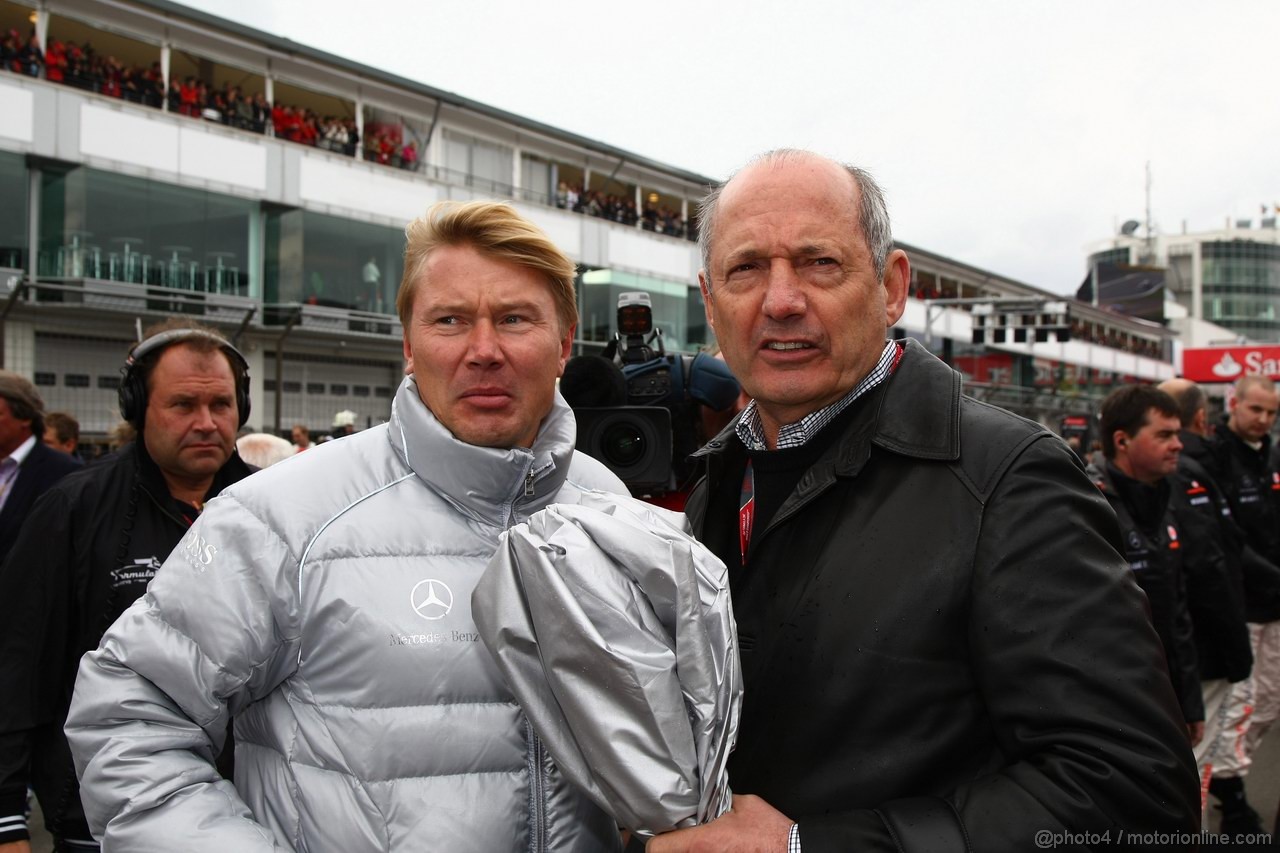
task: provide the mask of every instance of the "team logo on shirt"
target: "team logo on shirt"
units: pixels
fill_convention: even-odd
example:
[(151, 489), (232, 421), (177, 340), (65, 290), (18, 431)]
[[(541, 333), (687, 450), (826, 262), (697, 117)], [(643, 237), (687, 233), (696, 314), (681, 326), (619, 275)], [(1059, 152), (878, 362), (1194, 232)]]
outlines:
[(453, 607), (453, 594), (449, 586), (442, 581), (435, 579), (427, 579), (417, 583), (411, 592), (411, 605), (416, 613), (423, 618), (432, 621), (442, 619), (450, 613)]
[(1178, 535), (1177, 531), (1173, 525), (1168, 525), (1167, 530), (1170, 542), (1169, 543), (1169, 550), (1176, 550), (1180, 548), (1180, 544), (1178, 540)]

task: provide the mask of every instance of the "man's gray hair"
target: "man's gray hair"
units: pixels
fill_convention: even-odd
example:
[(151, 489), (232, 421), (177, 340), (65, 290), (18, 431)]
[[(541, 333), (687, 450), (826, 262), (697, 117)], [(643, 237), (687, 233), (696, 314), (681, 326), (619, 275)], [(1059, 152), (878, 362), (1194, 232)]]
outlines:
[[(883, 278), (888, 258), (893, 246), (890, 220), (883, 192), (869, 172), (849, 164), (834, 161), (850, 175), (858, 191), (859, 201), (858, 221), (861, 232), (871, 255), (877, 278)], [(725, 186), (744, 169), (760, 164), (780, 165), (791, 161), (805, 159), (826, 159), (812, 152), (796, 149), (783, 148), (769, 151), (757, 156), (723, 182), (711, 189), (698, 205), (698, 220), (699, 226), (698, 243), (703, 271), (707, 273), (708, 286), (710, 286), (710, 255), (716, 227), (720, 197)]]

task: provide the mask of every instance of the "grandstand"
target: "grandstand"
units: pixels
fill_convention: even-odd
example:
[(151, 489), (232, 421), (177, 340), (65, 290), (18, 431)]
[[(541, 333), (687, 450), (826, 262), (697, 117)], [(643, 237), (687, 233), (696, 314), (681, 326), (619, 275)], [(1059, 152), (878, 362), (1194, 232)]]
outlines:
[[(164, 0), (0, 0), (0, 284), (4, 284), (3, 365), (33, 378), (50, 408), (75, 412), (87, 436), (103, 436), (116, 423), (115, 390), (121, 358), (140, 325), (180, 312), (225, 329), (250, 359), (255, 427), (272, 430), (300, 422), (324, 432), (336, 411), (353, 410), (361, 427), (384, 420), (402, 373), (401, 332), (394, 310), (406, 221), (441, 199), (505, 198), (544, 230), (580, 264), (578, 351), (597, 350), (613, 335), (618, 293), (647, 290), (669, 351), (692, 351), (710, 342), (697, 285), (696, 201), (714, 179)], [(1161, 326), (1072, 303), (1072, 339), (975, 343), (973, 304), (989, 299), (1045, 300), (1049, 295), (1035, 287), (907, 245), (914, 267), (911, 301), (900, 333), (920, 337), (967, 373), (973, 393), (1048, 421), (1061, 412), (1086, 410), (1114, 381), (1172, 376), (1170, 334)]]

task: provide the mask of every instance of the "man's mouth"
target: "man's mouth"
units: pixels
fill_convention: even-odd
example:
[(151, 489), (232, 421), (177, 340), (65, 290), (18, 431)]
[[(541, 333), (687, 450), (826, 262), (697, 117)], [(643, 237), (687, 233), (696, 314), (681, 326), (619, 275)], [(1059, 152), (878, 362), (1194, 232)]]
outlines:
[(774, 341), (765, 344), (765, 348), (776, 351), (791, 351), (812, 348), (814, 345), (803, 342), (784, 342)]

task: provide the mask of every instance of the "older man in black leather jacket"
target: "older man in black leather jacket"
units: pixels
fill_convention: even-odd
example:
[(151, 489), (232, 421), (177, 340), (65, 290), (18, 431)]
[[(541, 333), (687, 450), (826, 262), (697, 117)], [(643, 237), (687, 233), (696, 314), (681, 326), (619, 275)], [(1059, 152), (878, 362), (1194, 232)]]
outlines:
[(716, 822), (654, 838), (648, 853), (695, 849), (749, 851), (1018, 851), (1152, 842), (1185, 847), (1198, 827), (1198, 789), (1194, 762), (1155, 634), (1121, 555), (1116, 518), (1065, 444), (1037, 425), (961, 395), (961, 377), (913, 342), (886, 341), (886, 330), (903, 314), (910, 271), (905, 253), (893, 249), (882, 196), (867, 174), (801, 151), (765, 154), (712, 195), (702, 210), (703, 288), (708, 314), (729, 365), (755, 402), (698, 456), (706, 474), (688, 504), (695, 531), (729, 565), (745, 687), (739, 742), (729, 765), (735, 808)]

